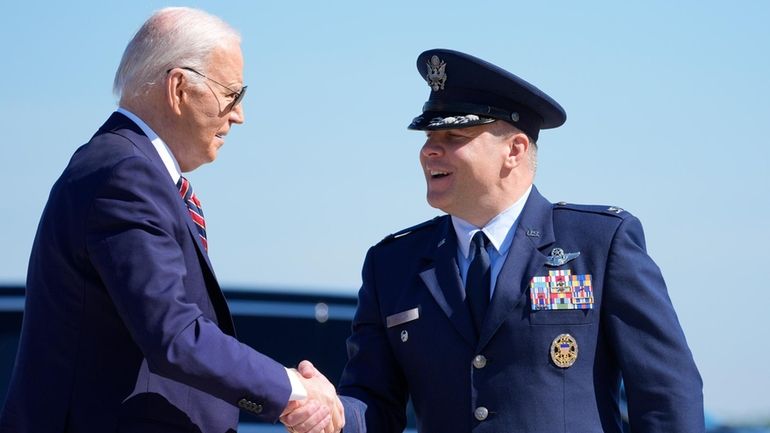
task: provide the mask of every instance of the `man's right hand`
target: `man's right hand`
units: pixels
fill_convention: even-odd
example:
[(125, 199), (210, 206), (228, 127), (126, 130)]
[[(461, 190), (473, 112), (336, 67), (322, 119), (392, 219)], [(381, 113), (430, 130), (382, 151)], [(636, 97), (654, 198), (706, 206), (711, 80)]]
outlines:
[[(302, 361), (298, 367), (300, 379), (308, 394), (308, 400), (301, 402), (291, 402), (280, 418), (281, 422), (285, 425), (290, 432), (301, 433), (314, 432), (335, 433), (340, 432), (344, 425), (344, 410), (333, 385), (308, 361)], [(330, 422), (326, 420), (330, 417)]]

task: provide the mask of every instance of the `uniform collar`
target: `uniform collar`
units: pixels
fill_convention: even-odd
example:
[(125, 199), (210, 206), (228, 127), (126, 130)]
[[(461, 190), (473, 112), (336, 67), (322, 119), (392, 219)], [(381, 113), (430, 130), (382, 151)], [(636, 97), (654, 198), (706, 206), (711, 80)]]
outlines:
[(181, 176), (181, 170), (176, 159), (166, 144), (143, 120), (133, 113), (123, 107), (119, 107), (116, 111), (126, 116), (138, 126), (151, 142), (158, 153), (174, 184), (177, 183)]
[(459, 249), (465, 258), (468, 258), (471, 240), (477, 231), (482, 231), (487, 237), (492, 245), (500, 255), (506, 254), (511, 245), (513, 238), (515, 224), (529, 196), (532, 189), (532, 185), (530, 185), (523, 195), (512, 205), (489, 221), (484, 227), (480, 228), (454, 215), (451, 216), (452, 222), (456, 235)]

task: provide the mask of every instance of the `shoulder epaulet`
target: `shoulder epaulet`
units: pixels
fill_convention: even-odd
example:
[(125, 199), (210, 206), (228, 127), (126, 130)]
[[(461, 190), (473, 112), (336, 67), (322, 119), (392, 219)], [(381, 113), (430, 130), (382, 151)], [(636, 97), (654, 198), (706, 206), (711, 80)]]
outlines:
[(403, 237), (420, 230), (436, 225), (440, 220), (443, 216), (438, 216), (432, 219), (413, 226), (399, 231), (391, 234), (387, 236), (378, 243), (378, 245), (392, 241), (399, 238)]
[(554, 210), (570, 210), (574, 211), (598, 214), (613, 216), (621, 218), (625, 218), (631, 214), (622, 208), (616, 206), (596, 205), (575, 204), (563, 202), (554, 203)]

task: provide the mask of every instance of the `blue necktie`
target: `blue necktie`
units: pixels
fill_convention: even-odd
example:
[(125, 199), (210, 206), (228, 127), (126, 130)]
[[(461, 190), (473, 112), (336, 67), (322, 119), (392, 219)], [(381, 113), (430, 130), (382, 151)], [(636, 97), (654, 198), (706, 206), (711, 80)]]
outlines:
[(468, 301), (472, 317), (478, 334), (480, 333), (481, 327), (487, 308), (489, 304), (490, 294), (491, 272), (489, 255), (486, 249), (488, 242), (486, 235), (482, 231), (478, 231), (472, 238), (470, 249), (473, 255), (472, 261), (469, 266), (466, 282), (466, 298)]

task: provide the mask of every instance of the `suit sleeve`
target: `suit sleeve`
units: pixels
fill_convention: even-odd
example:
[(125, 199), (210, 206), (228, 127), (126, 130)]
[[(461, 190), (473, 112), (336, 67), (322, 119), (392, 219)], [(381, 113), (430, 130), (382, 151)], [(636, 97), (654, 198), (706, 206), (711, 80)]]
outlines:
[(702, 390), (702, 381), (671, 302), (660, 270), (647, 254), (642, 227), (638, 219), (630, 216), (622, 222), (613, 239), (608, 260), (603, 293), (602, 316), (604, 328), (622, 372), (627, 396), (630, 427), (634, 431), (653, 433), (680, 432), (697, 433), (705, 431)]
[[(283, 366), (222, 332), (216, 324), (205, 317), (183, 281), (188, 267), (177, 237), (184, 233), (179, 222), (178, 198), (169, 187), (169, 181), (144, 158), (132, 157), (117, 164), (94, 199), (86, 224), (88, 253), (122, 320), (147, 360), (150, 371), (194, 387), (235, 405), (242, 397), (263, 405), (263, 411), (257, 416), (264, 420), (275, 421), (285, 407), (291, 390), (287, 374)], [(206, 293), (206, 287), (200, 287), (194, 293)]]
[(358, 305), (352, 326), (352, 334), (347, 343), (349, 360), (343, 372), (338, 390), (345, 408), (346, 425), (344, 429), (345, 433), (399, 433), (404, 430), (406, 423), (406, 415), (407, 389), (406, 380), (393, 354), (387, 338), (379, 306), (375, 274), (375, 256), (376, 246), (367, 253), (362, 273), (363, 284), (359, 292)]

